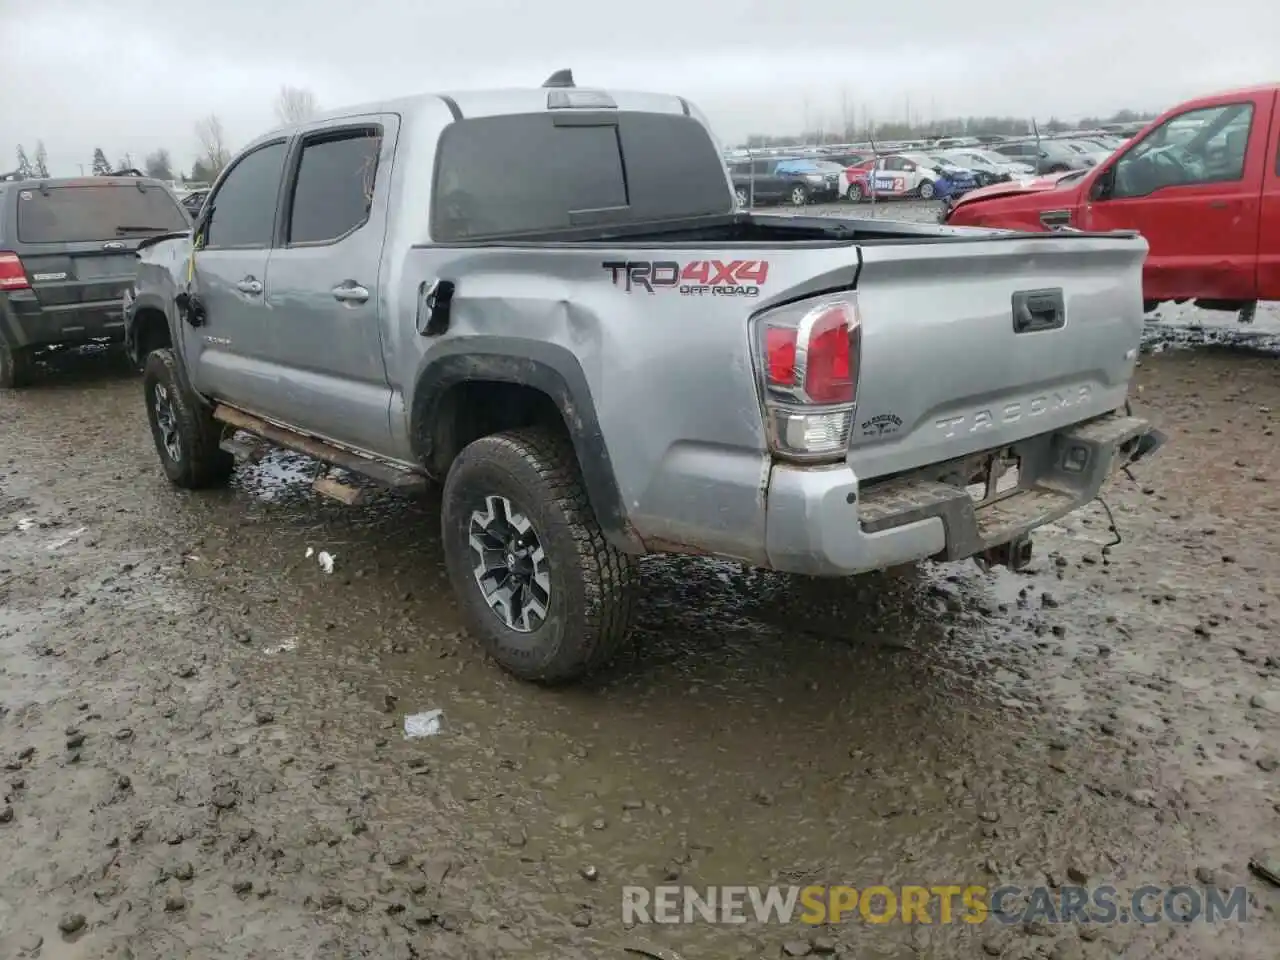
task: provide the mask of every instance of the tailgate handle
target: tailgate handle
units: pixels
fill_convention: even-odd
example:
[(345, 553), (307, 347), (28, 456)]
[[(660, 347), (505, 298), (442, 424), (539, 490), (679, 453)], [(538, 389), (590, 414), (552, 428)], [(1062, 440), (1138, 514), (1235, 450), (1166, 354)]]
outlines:
[(1013, 329), (1015, 333), (1035, 332), (1062, 328), (1065, 324), (1065, 310), (1062, 289), (1047, 289), (1045, 290), (1021, 291), (1013, 294), (1012, 301)]

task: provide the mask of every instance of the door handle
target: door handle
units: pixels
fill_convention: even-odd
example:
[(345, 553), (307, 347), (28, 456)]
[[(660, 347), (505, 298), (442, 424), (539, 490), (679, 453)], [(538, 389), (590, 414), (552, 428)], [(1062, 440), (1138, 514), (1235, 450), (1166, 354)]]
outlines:
[(247, 276), (236, 284), (236, 289), (243, 293), (251, 295), (257, 295), (261, 294), (263, 290), (263, 286), (261, 282), (251, 276)]
[(1209, 202), (1209, 207), (1212, 209), (1224, 209), (1228, 207), (1228, 201), (1224, 200), (1214, 200)]
[(334, 287), (331, 292), (334, 298), (340, 302), (349, 303), (364, 303), (370, 298), (370, 292), (366, 288), (351, 281)]

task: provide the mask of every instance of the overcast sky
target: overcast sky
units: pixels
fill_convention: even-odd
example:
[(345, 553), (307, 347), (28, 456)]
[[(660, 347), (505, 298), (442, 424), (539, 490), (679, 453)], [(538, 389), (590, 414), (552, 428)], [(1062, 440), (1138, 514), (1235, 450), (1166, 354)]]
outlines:
[(229, 0), (194, 5), (146, 0), (0, 0), (0, 171), (13, 168), (19, 142), (33, 155), (37, 139), (45, 142), (52, 175), (76, 175), (100, 145), (113, 163), (128, 153), (139, 167), (146, 152), (165, 146), (185, 169), (198, 151), (192, 125), (202, 115), (219, 114), (233, 149), (274, 124), (272, 102), (282, 83), (310, 88), (324, 108), (430, 90), (539, 84), (556, 68), (571, 66), (579, 84), (669, 91), (689, 96), (710, 115), (720, 137), (731, 141), (752, 132), (782, 133), (840, 119), (842, 94), (856, 118), (903, 119), (908, 108), (920, 119), (961, 114), (1076, 118), (1126, 108), (1161, 109), (1185, 98), (1226, 87), (1279, 80), (1280, 3), (1274, 0), (1069, 0), (1051, 4), (1032, 0), (800, 0), (643, 0), (638, 4), (583, 0)]

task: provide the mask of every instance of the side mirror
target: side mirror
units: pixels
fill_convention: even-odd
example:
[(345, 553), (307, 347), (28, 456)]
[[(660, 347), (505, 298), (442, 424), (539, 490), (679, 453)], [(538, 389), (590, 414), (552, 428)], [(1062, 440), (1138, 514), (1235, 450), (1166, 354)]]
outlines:
[(208, 221), (213, 211), (212, 205), (206, 200), (197, 213), (193, 215), (192, 236), (192, 243), (200, 246), (201, 236), (207, 226)]
[(1115, 172), (1115, 163), (1102, 168), (1095, 168), (1092, 181), (1087, 188), (1087, 195), (1092, 200), (1105, 200), (1110, 197), (1114, 188)]

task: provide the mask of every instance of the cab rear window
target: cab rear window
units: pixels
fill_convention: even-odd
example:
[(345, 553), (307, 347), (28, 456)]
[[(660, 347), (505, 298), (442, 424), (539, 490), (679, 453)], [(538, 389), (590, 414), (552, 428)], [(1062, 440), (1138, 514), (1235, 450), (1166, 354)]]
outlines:
[(688, 116), (637, 112), (563, 116), (550, 112), (464, 119), (445, 128), (439, 144), (432, 212), (432, 235), (439, 242), (516, 236), (585, 227), (608, 227), (631, 223), (690, 218), (732, 212), (733, 199), (718, 149), (702, 125)]
[(190, 229), (190, 219), (171, 196), (161, 187), (128, 183), (51, 186), (42, 191), (36, 188), (22, 190), (17, 201), (17, 237), (21, 243), (69, 243), (105, 241)]

